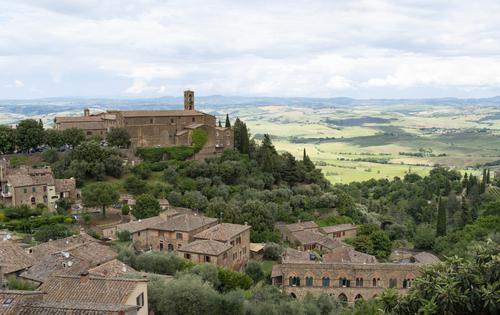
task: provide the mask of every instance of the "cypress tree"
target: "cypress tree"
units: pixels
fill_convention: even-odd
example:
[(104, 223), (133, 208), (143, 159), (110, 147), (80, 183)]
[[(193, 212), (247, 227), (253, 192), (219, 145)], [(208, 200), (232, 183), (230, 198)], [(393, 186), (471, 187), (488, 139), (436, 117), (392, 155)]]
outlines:
[(480, 184), (480, 192), (481, 194), (485, 193), (486, 189), (487, 177), (487, 173), (486, 169), (483, 169), (482, 180)]
[(221, 127), (222, 127), (222, 124), (220, 119), (218, 122), (218, 126)]
[(310, 158), (309, 157), (306, 152), (306, 150), (304, 147), (303, 154), (303, 163), (307, 170), (309, 171), (313, 169), (314, 169), (314, 165)]
[(226, 128), (230, 128), (231, 126), (231, 125), (228, 114), (226, 114), (226, 118), (225, 125)]
[(491, 183), (490, 170), (491, 169), (487, 169), (487, 173), (486, 180), (487, 184), (490, 184)]
[(472, 223), (472, 215), (466, 199), (464, 195), (462, 198), (461, 211), (462, 226)]
[(439, 236), (446, 236), (447, 224), (446, 209), (443, 204), (441, 196), (440, 195), (438, 202), (438, 211), (436, 231), (436, 235)]

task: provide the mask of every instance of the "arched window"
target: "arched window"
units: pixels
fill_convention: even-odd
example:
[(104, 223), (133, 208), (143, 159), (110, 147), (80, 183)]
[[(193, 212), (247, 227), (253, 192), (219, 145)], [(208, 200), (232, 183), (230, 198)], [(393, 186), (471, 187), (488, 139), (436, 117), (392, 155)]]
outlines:
[(363, 300), (363, 298), (361, 294), (359, 294), (355, 296), (354, 302), (356, 303), (362, 300)]
[(356, 278), (356, 287), (363, 287), (363, 278)]
[(397, 286), (397, 279), (393, 278), (392, 277), (389, 281), (389, 287), (392, 288), (396, 288)]
[(328, 277), (323, 277), (322, 280), (322, 286), (325, 287), (329, 287), (330, 285), (330, 278)]
[(350, 287), (350, 282), (347, 278), (343, 277), (345, 278), (339, 278), (339, 286), (342, 287)]
[(412, 280), (414, 279), (404, 279), (403, 282), (403, 288), (411, 288), (412, 284)]
[(375, 287), (377, 286), (377, 279), (375, 278), (373, 278), (372, 282), (372, 286)]
[(338, 296), (338, 300), (343, 304), (347, 304), (347, 300), (348, 302), (347, 296), (343, 293), (342, 293)]
[(36, 204), (36, 201), (35, 197), (31, 197), (31, 204), (34, 205)]
[(306, 277), (306, 286), (311, 287), (313, 286), (313, 277)]
[(289, 285), (292, 286), (300, 286), (300, 278), (295, 276), (291, 277), (289, 277)]
[(169, 243), (167, 246), (167, 250), (170, 251), (174, 251), (174, 246), (173, 245)]

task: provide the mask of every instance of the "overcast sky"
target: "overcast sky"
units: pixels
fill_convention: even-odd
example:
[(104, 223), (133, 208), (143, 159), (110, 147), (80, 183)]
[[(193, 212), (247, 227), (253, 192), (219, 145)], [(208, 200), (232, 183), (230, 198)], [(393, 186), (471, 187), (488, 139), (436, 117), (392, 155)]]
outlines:
[(70, 96), (81, 97), (157, 97), (167, 95), (180, 96), (185, 88), (195, 89), (197, 95), (292, 96), (377, 98), (424, 97), (485, 97), (500, 95), (500, 1), (496, 0), (345, 0), (306, 1), (240, 0), (225, 1), (113, 0), (0, 0), (0, 99)]

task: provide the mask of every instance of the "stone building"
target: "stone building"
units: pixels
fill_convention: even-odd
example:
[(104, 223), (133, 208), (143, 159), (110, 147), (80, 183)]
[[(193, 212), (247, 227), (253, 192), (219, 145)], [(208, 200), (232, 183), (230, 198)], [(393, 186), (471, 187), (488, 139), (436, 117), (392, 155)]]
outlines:
[(340, 239), (355, 237), (357, 234), (357, 228), (355, 225), (348, 223), (350, 224), (342, 224), (324, 227), (321, 227), (320, 230), (323, 233), (332, 237)]
[(184, 145), (191, 146), (193, 131), (197, 129), (203, 130), (208, 136), (207, 143), (197, 155), (201, 157), (212, 155), (234, 147), (234, 131), (230, 128), (217, 127), (215, 116), (195, 110), (194, 91), (184, 91), (184, 109), (180, 110), (111, 110), (105, 113), (92, 114), (86, 109), (83, 116), (75, 117), (55, 117), (54, 122), (54, 128), (60, 130), (71, 128), (79, 128), (84, 129), (88, 137), (98, 135), (104, 137), (111, 128), (118, 127), (125, 128), (130, 135), (132, 147), (144, 147)]
[(317, 233), (320, 227), (313, 221), (304, 221), (306, 222), (301, 222), (290, 224), (281, 224), (277, 225), (278, 230), (279, 230), (281, 235), (281, 239), (285, 241), (292, 242), (299, 241), (294, 234), (298, 232), (303, 232), (305, 231)]
[(18, 206), (22, 205), (35, 206), (38, 204), (43, 204), (47, 206), (49, 210), (54, 211), (58, 200), (62, 198), (67, 198), (73, 201), (77, 196), (75, 179), (55, 179), (52, 171), (50, 167), (38, 168), (34, 168), (26, 166), (21, 166), (18, 168), (11, 168), (6, 161), (0, 161), (0, 202), (8, 206)]
[(326, 293), (334, 296), (344, 302), (352, 303), (359, 299), (371, 299), (381, 294), (385, 288), (394, 288), (403, 293), (412, 286), (412, 282), (419, 274), (418, 268), (422, 264), (412, 263), (378, 263), (373, 256), (357, 252), (350, 247), (342, 247), (331, 252), (320, 260), (313, 253), (297, 251), (289, 248), (282, 259), (282, 264), (274, 265), (272, 273), (272, 280), (273, 284), (281, 287), (285, 293), (294, 297), (303, 297), (307, 292), (316, 293)]
[(197, 263), (211, 263), (236, 270), (240, 270), (248, 260), (250, 255), (250, 226), (237, 224), (221, 223), (202, 231), (194, 236), (194, 241), (182, 247), (177, 250), (178, 255)]

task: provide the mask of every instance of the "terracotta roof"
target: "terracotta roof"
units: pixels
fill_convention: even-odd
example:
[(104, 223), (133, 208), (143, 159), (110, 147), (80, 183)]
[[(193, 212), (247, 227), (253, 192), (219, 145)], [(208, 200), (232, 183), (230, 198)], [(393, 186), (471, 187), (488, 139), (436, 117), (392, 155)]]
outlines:
[(309, 230), (302, 230), (304, 231), (300, 231), (294, 232), (293, 231), (292, 236), (303, 245), (308, 244), (312, 244), (317, 242), (324, 238), (325, 236), (321, 233)]
[(215, 222), (218, 220), (215, 218), (211, 218), (199, 215), (182, 214), (173, 217), (167, 220), (160, 222), (152, 227), (152, 229), (162, 230), (169, 231), (180, 231), (189, 232), (210, 224)]
[(6, 176), (7, 181), (14, 187), (34, 186), (41, 185), (54, 185), (55, 181), (52, 174), (48, 174), (32, 176), (27, 174), (23, 174), (19, 173), (20, 174), (10, 174)]
[(63, 192), (74, 191), (76, 188), (76, 182), (74, 178), (69, 178), (71, 179), (55, 179), (55, 186), (56, 192)]
[(90, 263), (91, 266), (95, 266), (114, 259), (119, 255), (108, 246), (95, 242), (90, 242), (85, 244), (84, 244), (73, 249), (69, 251), (70, 254), (75, 256)]
[(320, 227), (313, 221), (304, 221), (306, 222), (302, 222), (290, 224), (286, 225), (285, 227), (291, 232), (301, 231), (307, 229), (312, 229)]
[(0, 266), (2, 266), (2, 271), (4, 274), (8, 274), (25, 269), (31, 266), (36, 262), (35, 258), (31, 256), (23, 249), (17, 244), (11, 241), (4, 241), (0, 240)]
[(55, 123), (60, 123), (79, 122), (100, 122), (104, 119), (100, 116), (96, 115), (92, 115), (88, 116), (56, 116), (54, 119)]
[[(29, 291), (7, 290), (0, 290), (0, 314), (11, 315), (18, 315), (19, 306), (24, 302), (28, 300), (41, 300), (42, 298), (43, 292), (35, 291)], [(10, 303), (6, 304), (5, 301), (10, 301)]]
[(116, 315), (120, 314), (120, 311), (125, 312), (136, 310), (140, 307), (132, 305), (114, 304), (81, 303), (69, 302), (60, 302), (38, 301), (36, 302), (23, 302), (18, 308), (16, 314), (19, 315), (66, 315), (70, 314), (81, 315)]
[(28, 249), (30, 256), (32, 256), (39, 260), (49, 257), (51, 254), (63, 251), (68, 251), (89, 242), (96, 242), (98, 241), (85, 233), (80, 234), (71, 236), (66, 238), (55, 240), (49, 241), (32, 247)]
[(284, 263), (287, 262), (303, 263), (307, 263), (311, 262), (310, 255), (310, 253), (308, 252), (296, 250), (291, 248), (287, 248), (284, 254), (282, 259)]
[(325, 233), (329, 234), (348, 230), (357, 229), (357, 228), (355, 225), (351, 224), (340, 224), (338, 225), (323, 227), (320, 229)]
[(414, 260), (416, 263), (429, 264), (440, 261), (438, 257), (430, 253), (426, 252), (420, 252), (414, 255), (413, 255), (411, 260)]
[(78, 275), (86, 271), (90, 267), (90, 263), (69, 253), (57, 253), (37, 262), (27, 270), (21, 273), (20, 276), (24, 278), (42, 283), (48, 279), (52, 274), (69, 275)]
[(178, 136), (184, 135), (184, 134), (188, 133), (188, 130), (184, 129), (183, 130), (177, 131), (176, 134)]
[(164, 221), (165, 219), (159, 216), (155, 216), (153, 217), (139, 220), (117, 225), (117, 230), (122, 231), (129, 231), (130, 233), (134, 233), (136, 232), (145, 230), (157, 224), (161, 221)]
[(197, 240), (192, 242), (185, 245), (178, 249), (178, 251), (183, 252), (202, 254), (206, 255), (217, 256), (227, 251), (232, 248), (232, 246), (218, 241), (212, 240)]
[(228, 223), (222, 223), (216, 225), (201, 232), (193, 236), (198, 239), (210, 239), (220, 241), (224, 241), (222, 242), (228, 241), (240, 234), (250, 229), (251, 227), (247, 225), (234, 224)]
[(126, 118), (129, 117), (146, 117), (171, 116), (175, 117), (176, 116), (202, 116), (207, 114), (193, 110), (127, 110), (123, 111), (117, 111), (120, 113)]
[(334, 249), (343, 246), (349, 246), (344, 243), (338, 240), (328, 236), (325, 236), (318, 241), (316, 243), (328, 249)]
[(110, 278), (106, 278), (87, 276), (82, 282), (80, 276), (53, 276), (43, 283), (39, 290), (45, 292), (44, 301), (63, 302), (74, 302), (108, 304), (121, 304), (125, 303), (131, 293), (132, 293), (139, 283), (148, 282), (145, 280)]
[(377, 262), (375, 257), (371, 255), (359, 252), (348, 246), (339, 247), (334, 249), (327, 254), (323, 256), (323, 262), (328, 263), (375, 263)]
[(136, 272), (136, 270), (120, 261), (116, 259), (112, 259), (114, 260), (109, 261), (98, 266), (88, 270), (90, 276), (109, 277), (118, 277), (125, 274), (129, 273)]
[(198, 123), (192, 123), (194, 124), (190, 124), (185, 127), (187, 129), (194, 129), (204, 126), (204, 124)]

